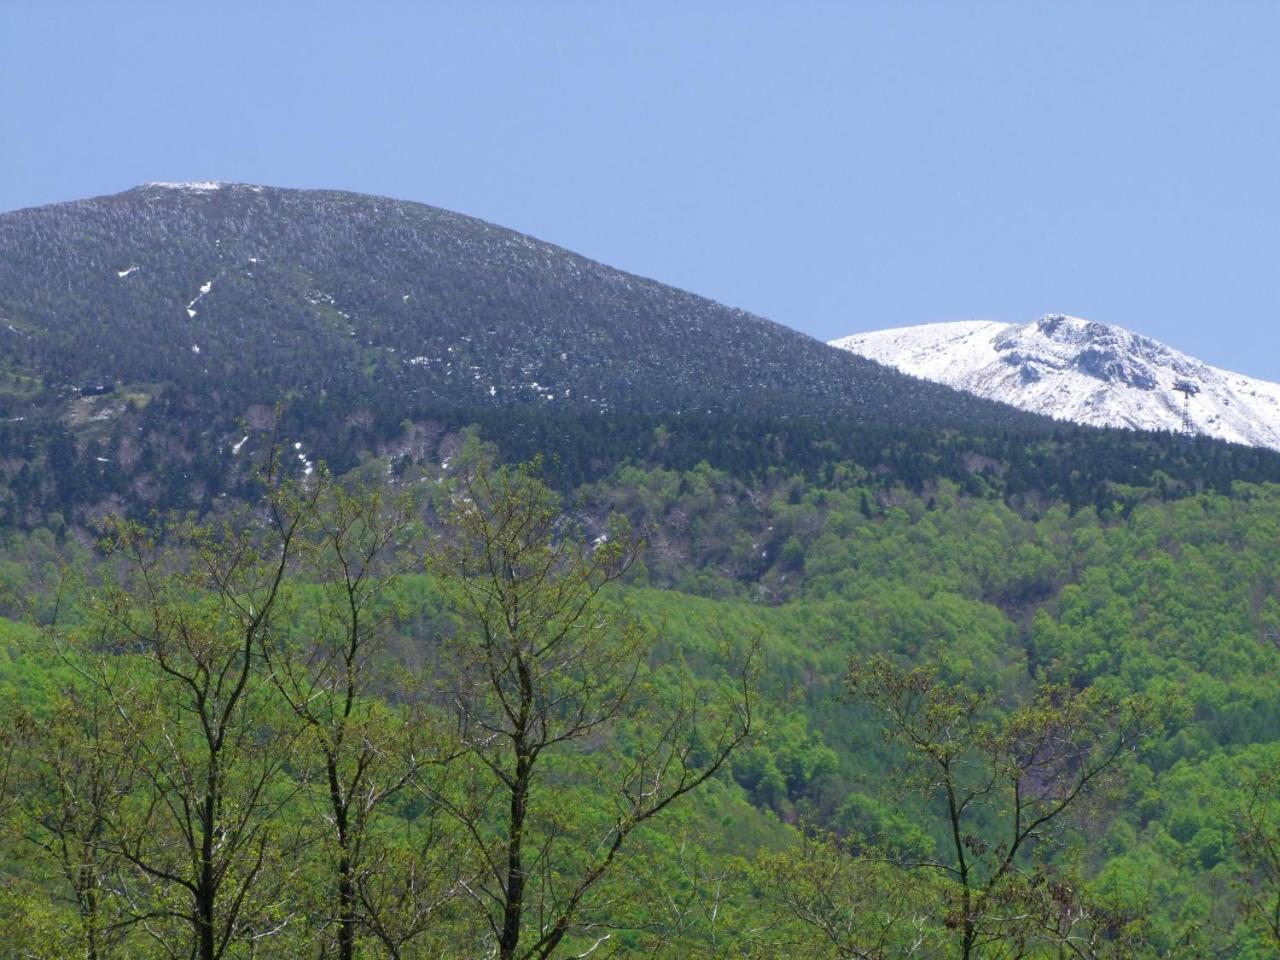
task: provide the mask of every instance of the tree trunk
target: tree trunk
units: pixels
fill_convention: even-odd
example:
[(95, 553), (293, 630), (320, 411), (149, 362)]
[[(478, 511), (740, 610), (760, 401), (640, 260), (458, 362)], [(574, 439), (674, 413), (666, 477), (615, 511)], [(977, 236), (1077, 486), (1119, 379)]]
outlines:
[(356, 953), (356, 941), (357, 919), (355, 915), (355, 890), (351, 875), (352, 865), (349, 857), (344, 854), (338, 863), (339, 879), (338, 884), (339, 920), (338, 943), (340, 960), (354, 960)]
[(214, 863), (217, 800), (219, 792), (219, 769), (216, 755), (209, 762), (206, 774), (206, 784), (201, 813), (201, 828), (202, 832), (198, 878), (196, 884), (195, 896), (197, 936), (197, 960), (216, 960), (215, 916), (216, 912), (216, 889)]
[(332, 810), (334, 814), (337, 844), (340, 852), (337, 867), (338, 960), (354, 960), (356, 953), (356, 936), (358, 921), (355, 908), (356, 894), (354, 879), (354, 866), (350, 853), (349, 818), (349, 806), (341, 788), (336, 758), (331, 753), (326, 760)]
[(511, 794), (508, 846), (508, 866), (502, 932), (499, 944), (499, 960), (513, 960), (519, 941), (523, 906), (525, 879), (522, 862), (523, 829), (526, 822), (531, 761), (521, 746), (518, 750), (516, 771)]

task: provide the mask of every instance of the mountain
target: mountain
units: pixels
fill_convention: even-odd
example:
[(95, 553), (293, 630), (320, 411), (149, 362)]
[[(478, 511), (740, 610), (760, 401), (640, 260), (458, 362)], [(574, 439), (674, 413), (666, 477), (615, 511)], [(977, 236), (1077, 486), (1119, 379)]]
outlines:
[(203, 182), (152, 183), (114, 195), (0, 214), (0, 527), (78, 526), (97, 513), (120, 510), (141, 519), (169, 509), (209, 512), (222, 500), (256, 497), (255, 470), (268, 450), (287, 451), (285, 471), (303, 476), (323, 462), (339, 474), (378, 458), (389, 471), (437, 467), (455, 451), (461, 429), (474, 425), (511, 460), (544, 454), (554, 482), (566, 492), (629, 461), (685, 470), (703, 463), (754, 479), (872, 474), (887, 490), (897, 483), (918, 491), (941, 480), (1014, 498), (1049, 492), (1076, 505), (1113, 503), (1115, 484), (1141, 485), (1163, 476), (1164, 494), (1225, 486), (1233, 479), (1280, 480), (1280, 456), (1078, 428), (920, 379), (751, 314), (618, 270), (514, 231), (430, 206), (350, 193)]
[[(153, 183), (113, 196), (0, 214), (0, 347), (56, 390), (129, 384), (146, 393), (165, 383), (203, 397), (202, 412), (240, 418), (251, 404), (271, 404), (290, 393), (350, 409), (390, 404), (402, 418), (432, 403), (471, 407), (526, 405), (592, 410), (757, 412), (903, 422), (1026, 421), (1013, 411), (919, 383), (766, 319), (612, 268), (516, 232), (426, 205), (348, 193), (205, 182), (180, 184)], [(28, 414), (29, 391), (11, 390), (0, 401), (0, 415)]]
[(1214, 367), (1154, 340), (1118, 327), (1053, 313), (1025, 325), (977, 321), (930, 324), (862, 333), (832, 341), (832, 345), (927, 379), (1029, 411), (1083, 424), (1144, 430), (1183, 430), (1184, 408), (1192, 431), (1231, 442), (1280, 449), (1280, 385)]

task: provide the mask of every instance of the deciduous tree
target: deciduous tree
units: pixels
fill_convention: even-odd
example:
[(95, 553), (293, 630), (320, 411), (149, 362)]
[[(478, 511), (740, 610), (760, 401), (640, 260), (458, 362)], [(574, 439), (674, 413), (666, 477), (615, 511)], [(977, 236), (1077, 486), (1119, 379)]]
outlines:
[(880, 716), (886, 737), (906, 751), (905, 785), (939, 808), (947, 838), (935, 857), (897, 862), (898, 873), (905, 883), (921, 873), (944, 878), (945, 912), (940, 919), (955, 957), (1023, 957), (1032, 943), (1049, 943), (1073, 956), (1092, 956), (1094, 912), (1080, 905), (1078, 891), (1050, 866), (1069, 813), (1095, 794), (1121, 761), (1159, 727), (1163, 711), (1147, 697), (1112, 697), (1100, 689), (1052, 685), (1039, 688), (1029, 699), (1001, 711), (986, 697), (960, 686), (943, 683), (929, 667), (904, 668), (881, 655), (851, 664), (847, 683), (851, 698)]
[[(604, 602), (603, 591), (625, 573), (643, 546), (620, 517), (594, 542), (581, 537), (562, 513), (557, 498), (538, 478), (536, 465), (492, 470), (483, 464), (461, 478), (446, 513), (448, 535), (430, 566), (444, 582), (461, 615), (459, 630), (447, 647), (451, 664), (448, 687), (468, 754), (467, 789), (460, 795), (432, 795), (467, 830), (484, 864), (471, 892), (486, 920), (494, 952), (502, 960), (552, 957), (576, 934), (588, 951), (611, 935), (583, 921), (592, 892), (611, 869), (629, 834), (713, 777), (751, 730), (752, 697), (749, 660), (728, 699), (703, 702), (705, 692), (688, 683), (661, 693), (645, 681), (651, 633)], [(574, 777), (589, 776), (599, 819), (593, 823), (590, 810), (572, 810)], [(625, 731), (626, 751), (599, 763), (588, 763), (608, 730)]]
[(297, 791), (297, 780), (285, 774), (299, 730), (290, 717), (278, 709), (258, 661), (264, 636), (276, 629), (286, 578), (313, 513), (309, 506), (265, 523), (260, 514), (244, 513), (213, 526), (183, 524), (171, 530), (164, 547), (136, 523), (114, 522), (107, 542), (123, 569), (121, 577), (106, 586), (91, 611), (101, 650), (132, 661), (129, 683), (107, 682), (98, 693), (120, 719), (126, 736), (117, 757), (133, 765), (130, 799), (108, 823), (104, 842), (136, 875), (134, 910), (138, 923), (168, 955), (196, 960), (220, 960), (236, 943), (257, 942), (282, 930), (291, 920), (265, 882), (270, 861), (288, 864), (290, 844), (276, 816)]
[(408, 550), (418, 537), (418, 502), (410, 493), (394, 494), (358, 481), (326, 482), (316, 501), (288, 490), (278, 492), (272, 504), (276, 528), (285, 528), (295, 514), (315, 513), (300, 553), (298, 621), (261, 635), (261, 647), (271, 681), (304, 729), (297, 748), (315, 760), (315, 774), (305, 794), (314, 805), (321, 841), (329, 895), (311, 896), (326, 956), (354, 960), (363, 941), (374, 940), (396, 958), (429, 927), (439, 910), (460, 892), (467, 858), (438, 823), (392, 825), (382, 821), (383, 808), (430, 768), (445, 765), (457, 751), (423, 701), (423, 676), (411, 677), (390, 659), (389, 640), (407, 612), (399, 593), (405, 574), (420, 563)]

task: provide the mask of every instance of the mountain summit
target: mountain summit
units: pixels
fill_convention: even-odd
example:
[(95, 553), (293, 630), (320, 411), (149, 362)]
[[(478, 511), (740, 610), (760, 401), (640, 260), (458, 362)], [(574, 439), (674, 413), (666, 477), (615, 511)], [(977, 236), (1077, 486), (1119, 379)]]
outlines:
[[(1149, 430), (1182, 430), (1184, 408), (1193, 431), (1231, 442), (1280, 449), (1280, 385), (1214, 367), (1152, 339), (1115, 326), (1052, 313), (1027, 324), (972, 321), (920, 325), (858, 334), (832, 341), (832, 345), (897, 368), (901, 371), (1027, 410), (1083, 424)], [(1178, 389), (1189, 385), (1190, 397)]]
[[(764, 318), (613, 268), (509, 229), (427, 205), (347, 192), (285, 189), (213, 181), (149, 183), (121, 194), (0, 214), (0, 347), (26, 367), (21, 372), (58, 388), (122, 384), (148, 390), (172, 383), (189, 396), (218, 395), (204, 413), (225, 412), (231, 423), (251, 404), (273, 404), (289, 394), (327, 405), (384, 408), (398, 421), (428, 406), (568, 408), (581, 411), (750, 412), (820, 417), (840, 415), (871, 422), (1025, 422), (1025, 415), (923, 384)], [(0, 387), (0, 416), (32, 416), (29, 406)]]

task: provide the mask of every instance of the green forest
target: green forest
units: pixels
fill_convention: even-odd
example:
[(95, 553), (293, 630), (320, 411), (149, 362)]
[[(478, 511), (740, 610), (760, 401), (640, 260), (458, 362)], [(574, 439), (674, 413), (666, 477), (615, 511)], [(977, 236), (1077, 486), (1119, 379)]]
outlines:
[(748, 466), (663, 460), (679, 442), (663, 427), (643, 437), (646, 456), (567, 476), (562, 462), (503, 464), (475, 432), (463, 432), (443, 466), (383, 456), (341, 475), (305, 474), (263, 437), (244, 505), (187, 515), (49, 521), (4, 531), (0, 632), (0, 955), (15, 958), (946, 957), (1019, 958), (1274, 957), (1280, 949), (1280, 484), (1219, 478), (1207, 485), (1152, 462), (1121, 483), (1100, 454), (1071, 472), (1069, 451), (1023, 449), (1012, 472), (948, 460), (945, 437), (886, 471), (828, 446), (810, 467), (779, 454)]

